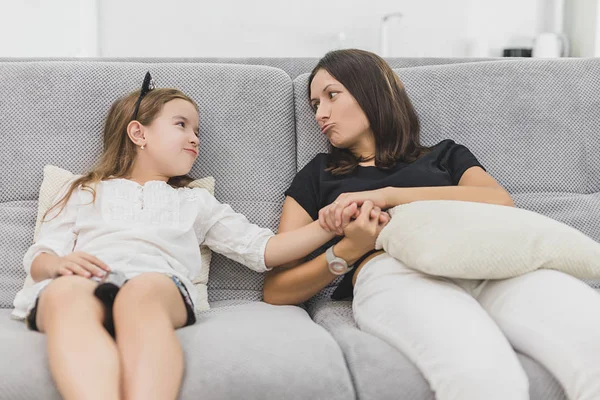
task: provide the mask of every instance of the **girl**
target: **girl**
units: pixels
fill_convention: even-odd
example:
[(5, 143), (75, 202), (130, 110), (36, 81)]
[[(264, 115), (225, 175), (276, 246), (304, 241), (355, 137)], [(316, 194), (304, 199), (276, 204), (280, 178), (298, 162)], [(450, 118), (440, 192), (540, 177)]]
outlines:
[[(232, 211), (228, 205), (221, 204), (205, 190), (185, 188), (192, 179), (187, 176), (198, 155), (198, 109), (193, 100), (176, 89), (153, 89), (149, 73), (141, 89), (118, 100), (110, 108), (104, 130), (104, 151), (98, 164), (91, 172), (74, 181), (60, 194), (41, 227), (37, 241), (24, 255), (24, 266), (37, 284), (18, 293), (15, 300), (15, 314), (26, 316), (31, 329), (46, 333), (50, 369), (59, 391), (65, 399), (175, 399), (179, 390), (183, 371), (183, 354), (174, 330), (195, 323), (194, 306), (196, 295), (192, 280), (200, 271), (200, 242), (260, 273), (306, 255), (334, 236), (315, 223), (295, 231), (275, 236), (268, 230), (249, 223), (245, 217)], [(100, 290), (96, 281), (108, 277), (110, 282), (121, 276), (128, 280), (116, 294)], [(114, 322), (116, 342), (108, 332)], [(372, 216), (387, 221), (387, 217), (374, 212)]]
[(584, 310), (600, 310), (600, 296), (585, 283), (557, 271), (541, 270), (511, 279), (492, 281), (472, 281), (434, 277), (412, 270), (383, 252), (372, 252), (377, 234), (374, 222), (369, 231), (348, 225), (357, 207), (378, 207), (384, 209), (419, 200), (461, 200), (514, 206), (510, 196), (483, 168), (475, 156), (465, 147), (447, 139), (430, 148), (420, 145), (417, 115), (398, 77), (380, 57), (361, 50), (339, 50), (327, 54), (310, 74), (308, 93), (319, 127), (332, 146), (330, 154), (319, 154), (298, 173), (286, 194), (279, 231), (292, 231), (319, 221), (324, 228), (341, 236), (320, 248), (321, 255), (307, 262), (301, 260), (267, 274), (264, 286), (264, 300), (274, 304), (297, 304), (312, 297), (341, 274), (346, 273), (333, 295), (335, 300), (354, 295), (352, 306), (355, 320), (360, 329), (379, 337), (406, 355), (421, 371), (439, 400), (517, 400), (529, 398), (528, 379), (512, 348), (528, 355), (546, 367), (562, 385), (570, 399), (600, 399), (600, 323)]

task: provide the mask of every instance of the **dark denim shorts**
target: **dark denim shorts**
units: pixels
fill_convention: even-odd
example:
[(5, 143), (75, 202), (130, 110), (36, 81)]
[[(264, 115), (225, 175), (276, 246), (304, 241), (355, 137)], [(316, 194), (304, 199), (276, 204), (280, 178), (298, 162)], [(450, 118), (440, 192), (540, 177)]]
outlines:
[[(184, 284), (176, 276), (171, 276), (172, 280), (177, 287), (183, 299), (187, 314), (187, 320), (184, 326), (193, 325), (196, 321), (193, 303), (190, 295)], [(37, 311), (39, 300), (39, 296), (37, 297), (35, 305), (26, 318), (26, 323), (30, 330), (39, 331), (36, 323)], [(104, 325), (107, 330), (114, 336), (113, 331), (113, 320), (105, 320)], [(112, 316), (112, 309), (108, 314)]]

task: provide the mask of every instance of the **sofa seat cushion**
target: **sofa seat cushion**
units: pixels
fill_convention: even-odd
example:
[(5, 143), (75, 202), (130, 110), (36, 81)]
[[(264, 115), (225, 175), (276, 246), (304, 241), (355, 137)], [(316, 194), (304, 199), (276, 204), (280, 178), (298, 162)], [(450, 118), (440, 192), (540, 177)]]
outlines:
[[(380, 339), (359, 330), (354, 321), (350, 301), (332, 301), (325, 297), (313, 299), (309, 304), (308, 311), (315, 321), (329, 331), (339, 344), (343, 351), (354, 382), (357, 397), (361, 399), (375, 399), (380, 400), (401, 398), (405, 400), (434, 400), (434, 395), (424, 377), (413, 363), (403, 354)], [(530, 380), (530, 400), (566, 400), (562, 387), (548, 371), (534, 360), (522, 354), (516, 353)]]
[[(314, 323), (303, 309), (295, 306), (274, 306), (261, 302), (237, 301), (220, 301), (211, 304), (212, 310), (198, 314), (197, 324), (176, 331), (184, 350), (186, 366), (180, 399), (295, 399), (320, 398), (345, 400), (355, 398), (353, 386), (340, 348), (331, 335), (320, 326)], [(10, 320), (10, 309), (0, 309), (0, 353), (3, 357), (0, 385), (0, 397), (14, 400), (37, 399), (60, 399), (49, 373), (45, 335), (27, 330), (22, 322)]]

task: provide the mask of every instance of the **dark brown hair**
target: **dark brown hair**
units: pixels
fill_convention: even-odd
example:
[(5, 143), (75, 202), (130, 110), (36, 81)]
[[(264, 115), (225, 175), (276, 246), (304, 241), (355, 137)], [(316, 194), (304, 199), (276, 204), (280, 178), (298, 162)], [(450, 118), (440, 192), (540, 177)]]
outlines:
[[(62, 211), (74, 190), (80, 186), (84, 190), (90, 191), (93, 195), (93, 201), (95, 201), (96, 195), (94, 184), (106, 179), (127, 177), (131, 171), (137, 153), (136, 146), (128, 137), (127, 128), (134, 113), (135, 104), (141, 94), (139, 89), (113, 102), (109, 111), (104, 125), (103, 140), (103, 152), (95, 167), (90, 171), (72, 182), (66, 192), (44, 215), (43, 221), (50, 211), (60, 206), (60, 210), (56, 213), (55, 217)], [(198, 106), (192, 99), (177, 89), (160, 88), (149, 91), (141, 102), (136, 120), (147, 127), (157, 118), (165, 104), (176, 99), (182, 99), (191, 103), (197, 110)], [(167, 183), (173, 187), (183, 187), (193, 181), (191, 177), (185, 175), (170, 178)]]
[[(378, 168), (387, 169), (394, 167), (398, 161), (411, 163), (430, 149), (420, 144), (420, 126), (417, 114), (399, 78), (382, 58), (371, 52), (354, 49), (330, 51), (321, 59), (311, 73), (308, 83), (308, 94), (310, 99), (310, 86), (317, 72), (322, 69), (326, 71), (344, 86), (356, 100), (366, 115), (375, 139), (375, 164)], [(353, 155), (349, 150), (332, 147), (327, 170), (336, 176), (352, 172), (364, 160)]]

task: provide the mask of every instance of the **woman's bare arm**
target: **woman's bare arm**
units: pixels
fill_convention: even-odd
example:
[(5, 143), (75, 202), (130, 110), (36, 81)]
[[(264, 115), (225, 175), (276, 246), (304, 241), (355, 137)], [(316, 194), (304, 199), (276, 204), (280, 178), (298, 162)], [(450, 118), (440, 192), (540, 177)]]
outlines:
[(319, 211), (319, 222), (324, 230), (341, 234), (348, 221), (344, 220), (342, 214), (345, 208), (354, 203), (360, 206), (367, 200), (373, 201), (374, 205), (385, 210), (400, 205), (422, 200), (454, 200), (478, 202), (508, 206), (515, 206), (509, 193), (486, 172), (478, 166), (467, 169), (462, 176), (457, 186), (423, 187), (388, 187), (376, 190), (341, 194), (335, 202)]
[[(324, 254), (306, 262), (300, 259), (270, 271), (266, 274), (263, 291), (264, 301), (268, 303), (280, 305), (295, 305), (307, 300), (319, 292), (337, 277), (329, 271), (328, 265)], [(315, 223), (307, 212), (291, 197), (287, 197), (284, 203), (279, 228), (279, 233), (290, 232)], [(344, 237), (334, 248), (335, 254), (350, 263), (354, 263), (367, 251), (353, 246), (351, 241)]]

